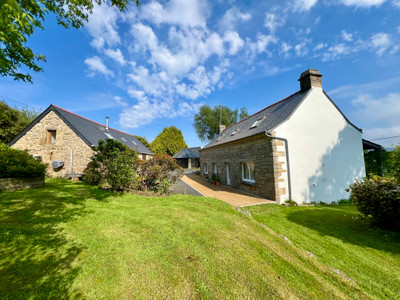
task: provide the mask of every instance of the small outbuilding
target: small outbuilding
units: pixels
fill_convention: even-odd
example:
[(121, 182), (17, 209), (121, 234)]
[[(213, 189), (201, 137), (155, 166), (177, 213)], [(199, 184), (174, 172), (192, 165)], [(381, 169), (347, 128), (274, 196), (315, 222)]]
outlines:
[(185, 148), (183, 149), (175, 155), (173, 157), (182, 168), (192, 169), (201, 167), (200, 166), (200, 152), (199, 154), (200, 147), (195, 147), (191, 148)]

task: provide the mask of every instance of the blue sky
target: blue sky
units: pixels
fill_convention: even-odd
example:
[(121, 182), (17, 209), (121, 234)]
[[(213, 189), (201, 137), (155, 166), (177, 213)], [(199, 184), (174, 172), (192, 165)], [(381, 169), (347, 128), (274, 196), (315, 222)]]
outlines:
[[(365, 138), (374, 139), (400, 135), (400, 0), (333, 0), (249, 1), (215, 1), (195, 0), (143, 1), (140, 7), (131, 6), (126, 14), (106, 5), (96, 7), (86, 27), (79, 30), (62, 28), (56, 24), (54, 17), (48, 16), (45, 23), (45, 30), (39, 30), (31, 37), (29, 44), (36, 52), (46, 55), (48, 61), (42, 64), (45, 72), (32, 74), (34, 84), (17, 82), (9, 78), (0, 78), (0, 97), (11, 105), (21, 106), (19, 102), (42, 110), (53, 104), (103, 124), (106, 116), (110, 116), (110, 125), (117, 129), (143, 136), (151, 141), (167, 126), (174, 125), (181, 129), (188, 146), (199, 146), (203, 144), (197, 137), (193, 128), (193, 116), (202, 104), (228, 106), (232, 108), (248, 107), (249, 113), (253, 113), (299, 90), (298, 77), (308, 68), (318, 69), (323, 75), (323, 87), (346, 116), (357, 126), (363, 129)], [(387, 146), (400, 144), (400, 137), (375, 141)]]

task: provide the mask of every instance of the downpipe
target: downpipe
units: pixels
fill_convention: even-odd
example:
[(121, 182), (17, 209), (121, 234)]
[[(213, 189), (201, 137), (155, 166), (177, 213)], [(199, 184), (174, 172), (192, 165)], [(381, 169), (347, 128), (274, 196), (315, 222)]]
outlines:
[(289, 153), (288, 142), (286, 138), (279, 137), (271, 135), (269, 132), (265, 131), (265, 135), (270, 138), (279, 140), (284, 142), (285, 146), (286, 161), (287, 165), (288, 184), (288, 189), (289, 199), (293, 201), (292, 197), (291, 180), (290, 166), (289, 159)]

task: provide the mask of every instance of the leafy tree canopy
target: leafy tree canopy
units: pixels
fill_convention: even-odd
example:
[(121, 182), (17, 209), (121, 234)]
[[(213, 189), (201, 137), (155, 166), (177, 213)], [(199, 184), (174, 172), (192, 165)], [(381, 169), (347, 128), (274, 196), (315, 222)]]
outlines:
[[(44, 29), (42, 22), (44, 21), (47, 14), (52, 13), (56, 16), (58, 24), (66, 28), (72, 27), (81, 28), (88, 19), (88, 15), (92, 12), (95, 3), (100, 4), (104, 3), (108, 0), (4, 0), (0, 0), (0, 76), (12, 76), (16, 80), (21, 80), (33, 83), (31, 75), (19, 70), (23, 67), (38, 72), (44, 70), (37, 64), (41, 61), (46, 61), (45, 56), (37, 53), (27, 46), (28, 38), (34, 33), (37, 28)], [(129, 2), (133, 2), (139, 5), (139, 0), (109, 0), (110, 3), (121, 11), (125, 11)]]
[(145, 137), (137, 136), (136, 134), (136, 138), (145, 146), (150, 150), (151, 150), (151, 146), (150, 144)]
[(39, 114), (39, 112), (35, 110), (31, 110), (27, 108), (24, 108), (20, 110), (16, 108), (12, 108), (5, 103), (4, 101), (0, 101), (0, 142), (8, 143), (32, 122)]
[(173, 156), (181, 150), (188, 147), (183, 137), (182, 132), (178, 128), (174, 126), (166, 127), (163, 130), (155, 139), (151, 144), (151, 148), (153, 153), (157, 155), (163, 154), (167, 154)]
[(208, 140), (212, 140), (215, 136), (219, 134), (219, 126), (220, 122), (227, 127), (248, 116), (248, 112), (246, 108), (242, 107), (239, 112), (239, 109), (232, 110), (228, 107), (224, 106), (217, 106), (211, 107), (207, 105), (203, 105), (200, 109), (198, 114), (195, 114), (194, 119), (194, 127), (197, 135), (203, 142)]

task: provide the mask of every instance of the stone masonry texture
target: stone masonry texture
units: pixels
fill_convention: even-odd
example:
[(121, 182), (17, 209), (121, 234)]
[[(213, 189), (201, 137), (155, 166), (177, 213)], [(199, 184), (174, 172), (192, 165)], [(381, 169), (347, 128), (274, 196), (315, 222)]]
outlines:
[[(213, 174), (213, 164), (217, 164), (217, 172), (221, 180), (221, 184), (227, 184), (226, 165), (229, 163), (231, 187), (256, 195), (258, 195), (280, 203), (280, 195), (286, 193), (285, 189), (279, 188), (279, 183), (282, 172), (286, 172), (283, 167), (281, 162), (278, 161), (277, 157), (286, 154), (283, 152), (277, 152), (277, 147), (280, 142), (276, 142), (263, 134), (256, 136), (214, 147), (200, 150), (201, 175), (205, 177), (204, 170), (204, 164), (208, 164), (208, 174), (211, 178)], [(255, 184), (247, 183), (242, 181), (241, 162), (254, 162), (255, 170)]]
[[(81, 138), (52, 111), (51, 111), (14, 144), (12, 147), (18, 149), (23, 150), (27, 149), (31, 155), (39, 155), (42, 159), (43, 162), (48, 164), (47, 172), (47, 176), (52, 177), (64, 177), (65, 175), (70, 173), (71, 149), (73, 152), (73, 158), (72, 173), (77, 174), (82, 174), (85, 168), (89, 162), (94, 152)], [(53, 144), (48, 143), (48, 130), (56, 130), (56, 142)], [(64, 161), (64, 166), (59, 169), (53, 169), (51, 166), (51, 162), (56, 160), (60, 161)]]

